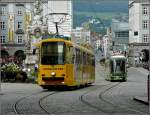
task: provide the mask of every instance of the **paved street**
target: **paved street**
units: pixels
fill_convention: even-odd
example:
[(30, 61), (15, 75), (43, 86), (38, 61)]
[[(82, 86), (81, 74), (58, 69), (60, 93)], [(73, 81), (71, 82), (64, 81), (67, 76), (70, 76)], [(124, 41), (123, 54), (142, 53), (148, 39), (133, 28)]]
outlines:
[(54, 90), (52, 91), (44, 90), (36, 84), (22, 83), (24, 84), (18, 83), (2, 83), (1, 108), (1, 114), (27, 114), (31, 115), (32, 114), (47, 114), (76, 115), (132, 115), (148, 115), (148, 105), (133, 100), (133, 96), (142, 96), (147, 94), (147, 76), (146, 71), (141, 68), (128, 68), (128, 75), (127, 82), (121, 82), (123, 83), (105, 81), (105, 70), (102, 66), (98, 65), (96, 67), (96, 83), (91, 86), (70, 91), (66, 90)]

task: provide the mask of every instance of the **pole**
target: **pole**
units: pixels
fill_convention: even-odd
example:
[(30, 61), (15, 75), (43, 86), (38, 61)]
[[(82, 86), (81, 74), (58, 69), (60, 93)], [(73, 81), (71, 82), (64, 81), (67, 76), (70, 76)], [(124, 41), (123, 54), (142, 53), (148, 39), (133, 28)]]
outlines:
[[(148, 104), (150, 105), (150, 55), (149, 57), (149, 62), (148, 60), (149, 65), (148, 70), (149, 70), (148, 79)], [(149, 9), (148, 7), (149, 11), (148, 9), (149, 14), (148, 12), (149, 16), (149, 22), (148, 20), (149, 24), (149, 27), (148, 25), (149, 29), (149, 37), (148, 41), (149, 47), (149, 56), (150, 54), (150, 0), (148, 0), (148, 3), (149, 7), (148, 5)], [(150, 106), (149, 107), (149, 114), (150, 112)]]
[(148, 97), (148, 104), (150, 100), (149, 101), (150, 97), (149, 99), (150, 87), (150, 76), (148, 74), (147, 86), (147, 91), (148, 95), (147, 93)]
[(58, 22), (55, 22), (56, 30), (56, 35), (59, 35), (58, 26)]

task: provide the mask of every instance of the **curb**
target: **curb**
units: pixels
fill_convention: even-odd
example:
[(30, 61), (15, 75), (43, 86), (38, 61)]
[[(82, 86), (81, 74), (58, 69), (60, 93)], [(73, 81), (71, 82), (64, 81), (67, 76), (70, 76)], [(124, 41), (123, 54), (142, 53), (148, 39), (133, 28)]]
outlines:
[(135, 96), (133, 99), (139, 102), (143, 103), (147, 105), (149, 105), (148, 98), (147, 96)]

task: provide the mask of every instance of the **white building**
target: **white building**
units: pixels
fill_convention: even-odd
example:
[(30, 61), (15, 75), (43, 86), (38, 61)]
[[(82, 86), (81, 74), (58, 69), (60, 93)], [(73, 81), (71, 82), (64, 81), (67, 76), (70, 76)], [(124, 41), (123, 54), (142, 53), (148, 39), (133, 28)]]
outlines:
[(130, 25), (129, 30), (130, 28), (129, 35), (129, 43), (148, 43), (149, 33), (149, 29), (150, 29), (149, 25), (150, 17), (149, 19), (150, 15), (150, 11), (149, 10), (150, 4), (149, 0), (130, 0), (129, 3), (129, 27)]
[(96, 49), (99, 49), (101, 45), (101, 40), (97, 40), (95, 41), (96, 47)]
[[(49, 0), (48, 3), (48, 14), (51, 14), (56, 13), (54, 14), (56, 15), (52, 16), (53, 15), (49, 16), (48, 23), (48, 31), (51, 33), (56, 33), (56, 30), (54, 22), (61, 22), (58, 24), (59, 28), (59, 33), (60, 35), (71, 36), (71, 31), (73, 26), (72, 23), (73, 22), (72, 19), (73, 19), (72, 16), (72, 0)], [(64, 14), (66, 15), (59, 15), (60, 13)]]
[(110, 39), (108, 35), (104, 35), (103, 38), (103, 43), (102, 41), (103, 47), (104, 53), (103, 51), (104, 55), (105, 58), (109, 56), (109, 52), (110, 42), (109, 43)]
[(139, 56), (143, 55), (143, 52), (148, 52), (149, 48), (150, 32), (150, 0), (129, 0), (129, 60), (132, 65), (135, 65), (135, 59), (141, 57)]
[(91, 34), (90, 30), (87, 30), (82, 27), (77, 27), (74, 29), (72, 29), (72, 41), (78, 44), (87, 43), (91, 44), (89, 43), (91, 43), (91, 39), (89, 38), (91, 38)]

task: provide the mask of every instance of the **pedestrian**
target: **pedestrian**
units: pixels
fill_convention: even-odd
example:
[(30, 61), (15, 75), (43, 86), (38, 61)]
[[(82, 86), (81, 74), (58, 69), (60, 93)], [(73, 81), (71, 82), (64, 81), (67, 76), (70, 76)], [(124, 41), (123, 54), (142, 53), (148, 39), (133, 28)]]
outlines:
[(35, 64), (34, 68), (36, 73), (38, 70), (38, 64)]
[(135, 64), (136, 66), (137, 63), (137, 57), (134, 58)]
[(139, 57), (140, 63), (142, 63), (142, 56)]

